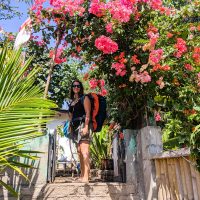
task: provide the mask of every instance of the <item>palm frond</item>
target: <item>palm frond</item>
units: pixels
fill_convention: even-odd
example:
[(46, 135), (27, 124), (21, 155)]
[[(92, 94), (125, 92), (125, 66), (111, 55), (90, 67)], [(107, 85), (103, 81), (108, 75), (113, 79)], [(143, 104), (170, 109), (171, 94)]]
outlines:
[[(16, 158), (27, 158), (33, 160), (38, 159), (38, 152), (22, 150), (28, 139), (32, 139), (41, 136), (45, 134), (43, 130), (45, 128), (46, 124), (55, 114), (51, 108), (55, 108), (57, 106), (52, 102), (43, 98), (43, 89), (35, 84), (35, 76), (39, 69), (35, 69), (29, 70), (29, 65), (31, 61), (31, 57), (24, 65), (21, 58), (21, 50), (10, 52), (5, 48), (0, 50), (0, 169), (11, 168), (17, 172), (26, 179), (28, 179), (26, 175), (23, 172), (21, 168), (32, 168), (33, 166), (16, 161)], [(10, 191), (15, 197), (17, 194), (12, 188), (4, 182), (0, 180), (0, 184)], [(31, 156), (30, 153), (36, 154)]]

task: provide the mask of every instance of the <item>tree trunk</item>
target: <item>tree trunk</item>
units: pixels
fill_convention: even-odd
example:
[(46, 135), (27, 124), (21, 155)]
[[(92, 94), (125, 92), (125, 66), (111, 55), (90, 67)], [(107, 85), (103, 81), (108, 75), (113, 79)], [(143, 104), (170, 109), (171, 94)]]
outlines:
[(60, 32), (58, 28), (57, 38), (56, 41), (56, 45), (54, 51), (54, 53), (52, 59), (50, 63), (50, 67), (46, 83), (45, 85), (44, 98), (47, 98), (49, 88), (50, 84), (51, 78), (55, 64), (55, 60), (59, 44), (60, 44), (62, 35), (61, 32), (61, 30)]

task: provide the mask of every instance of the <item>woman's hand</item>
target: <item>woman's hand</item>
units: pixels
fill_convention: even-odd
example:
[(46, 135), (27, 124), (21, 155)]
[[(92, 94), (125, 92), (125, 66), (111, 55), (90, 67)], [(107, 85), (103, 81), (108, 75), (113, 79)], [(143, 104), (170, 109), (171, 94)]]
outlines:
[(84, 126), (86, 127), (82, 128), (81, 133), (82, 137), (83, 136), (88, 134), (88, 126)]

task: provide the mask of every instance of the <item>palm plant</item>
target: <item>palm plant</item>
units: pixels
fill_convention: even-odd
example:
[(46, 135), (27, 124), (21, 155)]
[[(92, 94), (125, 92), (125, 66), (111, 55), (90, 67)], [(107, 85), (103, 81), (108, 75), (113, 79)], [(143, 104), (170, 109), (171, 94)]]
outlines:
[(91, 156), (92, 160), (97, 168), (99, 168), (101, 164), (103, 158), (104, 159), (110, 159), (111, 157), (112, 138), (112, 133), (113, 132), (109, 131), (109, 127), (106, 125), (105, 127), (104, 125), (101, 131), (102, 132), (95, 133), (93, 134), (92, 141), (90, 147)]
[[(22, 150), (24, 144), (27, 143), (27, 139), (32, 139), (43, 135), (43, 130), (47, 121), (54, 115), (54, 111), (49, 108), (56, 108), (56, 105), (47, 99), (42, 98), (43, 94), (42, 88), (34, 84), (35, 76), (39, 69), (33, 69), (28, 72), (29, 65), (31, 61), (31, 58), (24, 64), (21, 57), (21, 50), (17, 51), (18, 52), (10, 51), (5, 47), (0, 50), (0, 172), (7, 168), (11, 168), (27, 179), (27, 176), (22, 171), (21, 167), (30, 168), (32, 166), (18, 162), (16, 158), (24, 157), (31, 159), (36, 159), (36, 156), (31, 156), (30, 153), (38, 153)], [(18, 193), (10, 186), (1, 180), (0, 179), (0, 184), (9, 190), (15, 197)]]

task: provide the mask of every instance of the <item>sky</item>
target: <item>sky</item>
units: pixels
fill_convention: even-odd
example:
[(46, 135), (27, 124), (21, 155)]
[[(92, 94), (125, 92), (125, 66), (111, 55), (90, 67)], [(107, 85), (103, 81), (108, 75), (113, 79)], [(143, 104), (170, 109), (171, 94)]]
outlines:
[(27, 9), (31, 6), (23, 2), (17, 2), (16, 0), (12, 0), (11, 3), (12, 6), (18, 7), (18, 9), (22, 14), (22, 15), (19, 19), (19, 17), (12, 18), (14, 19), (6, 20), (0, 20), (0, 27), (1, 27), (5, 30), (3, 31), (10, 32), (18, 32), (20, 27), (23, 23), (28, 17), (27, 13)]

